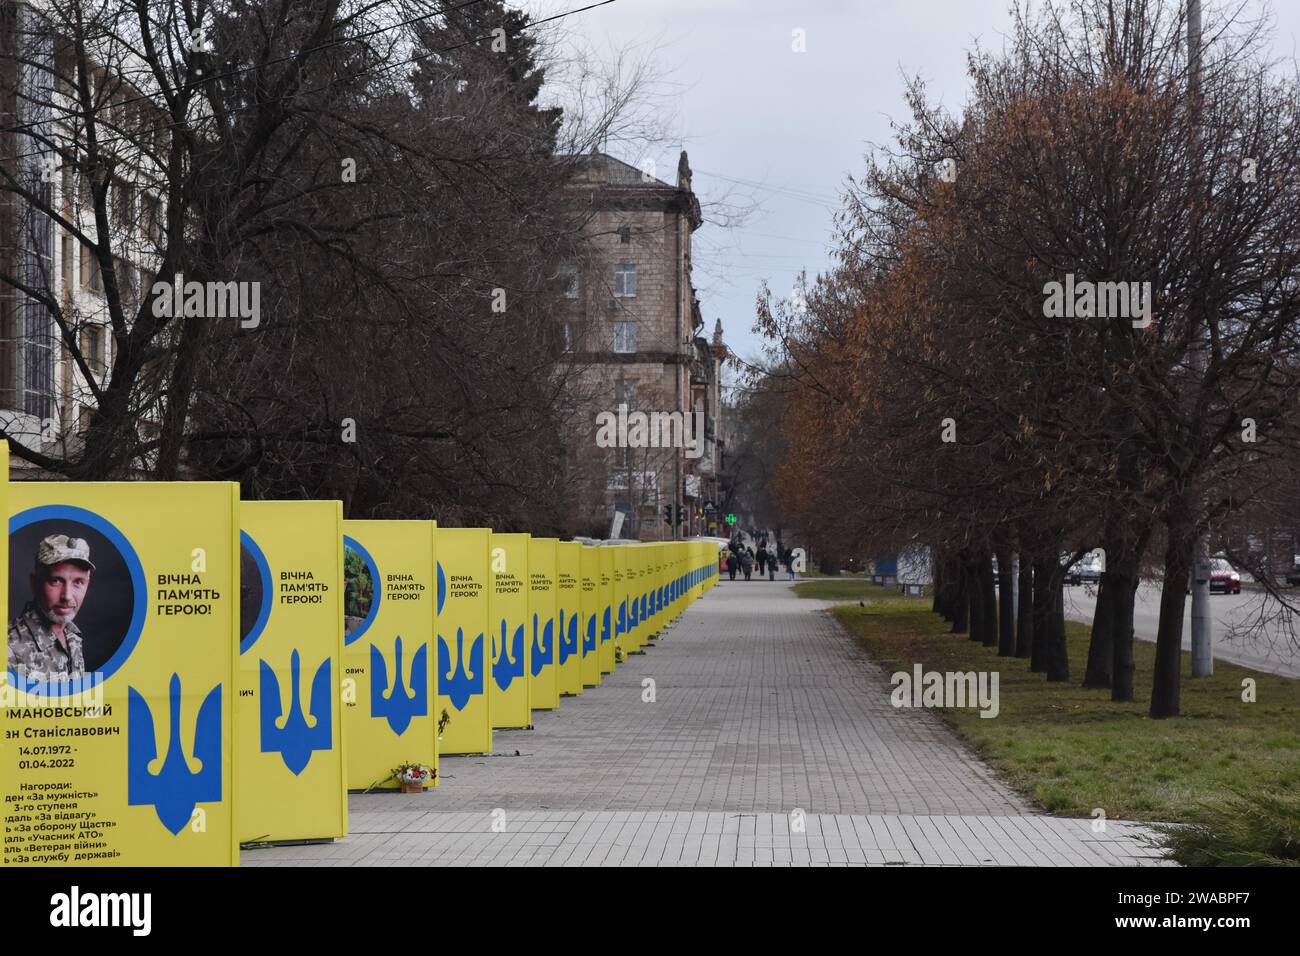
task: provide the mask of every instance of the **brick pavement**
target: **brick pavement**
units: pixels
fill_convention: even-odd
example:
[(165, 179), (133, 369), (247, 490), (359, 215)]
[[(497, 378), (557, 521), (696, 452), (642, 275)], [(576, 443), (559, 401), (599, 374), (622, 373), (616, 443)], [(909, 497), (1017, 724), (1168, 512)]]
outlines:
[[(825, 604), (797, 599), (786, 582), (723, 582), (689, 610), (665, 638), (619, 667), (613, 676), (552, 712), (536, 712), (534, 730), (496, 732), (493, 755), (442, 758), (440, 788), (422, 795), (354, 794), (350, 799), (351, 835), (337, 844), (245, 850), (244, 865), (561, 864), (675, 865), (807, 863), (1097, 865), (1154, 861), (1154, 852), (1140, 843), (1141, 827), (1108, 821), (1106, 834), (1092, 834), (1090, 822), (1041, 816), (975, 757), (937, 717), (923, 710), (892, 708), (887, 677), (824, 611)], [(654, 702), (645, 702), (646, 680), (653, 680)], [(804, 833), (790, 825), (802, 813)]]

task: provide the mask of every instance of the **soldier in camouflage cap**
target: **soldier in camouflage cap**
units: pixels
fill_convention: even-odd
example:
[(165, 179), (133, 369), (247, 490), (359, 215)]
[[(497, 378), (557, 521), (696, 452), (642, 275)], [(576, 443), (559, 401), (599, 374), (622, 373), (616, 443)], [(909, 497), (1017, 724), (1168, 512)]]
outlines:
[(83, 637), (73, 621), (83, 602), (95, 566), (90, 560), (89, 546), (85, 540), (64, 534), (46, 536), (38, 545), (35, 566), (30, 576), (33, 598), (10, 623), (8, 637), (8, 668), (31, 680), (70, 679), (84, 677)]

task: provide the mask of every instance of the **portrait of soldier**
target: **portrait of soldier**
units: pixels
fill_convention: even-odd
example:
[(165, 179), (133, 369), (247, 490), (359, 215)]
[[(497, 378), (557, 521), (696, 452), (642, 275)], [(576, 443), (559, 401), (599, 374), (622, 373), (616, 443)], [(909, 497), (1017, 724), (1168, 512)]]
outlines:
[(83, 638), (74, 621), (83, 604), (95, 566), (91, 561), (89, 545), (85, 540), (65, 534), (53, 534), (42, 539), (37, 547), (34, 567), (30, 576), (32, 598), (9, 624), (8, 639), (8, 668), (31, 680), (72, 679), (84, 676)]

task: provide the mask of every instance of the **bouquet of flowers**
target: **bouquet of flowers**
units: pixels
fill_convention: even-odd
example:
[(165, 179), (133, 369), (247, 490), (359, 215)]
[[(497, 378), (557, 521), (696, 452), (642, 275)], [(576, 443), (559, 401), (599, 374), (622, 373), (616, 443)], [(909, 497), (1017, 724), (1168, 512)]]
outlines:
[(421, 764), (406, 763), (399, 766), (393, 770), (392, 777), (397, 780), (403, 792), (416, 792), (422, 789), (424, 785), (433, 781), (437, 772)]

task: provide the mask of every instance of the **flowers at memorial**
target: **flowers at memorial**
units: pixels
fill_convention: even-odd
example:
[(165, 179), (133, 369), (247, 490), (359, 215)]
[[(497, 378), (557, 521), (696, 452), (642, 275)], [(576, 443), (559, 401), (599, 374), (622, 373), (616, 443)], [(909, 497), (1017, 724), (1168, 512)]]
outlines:
[(411, 763), (404, 763), (395, 768), (391, 776), (401, 784), (410, 785), (421, 785), (432, 782), (436, 776), (437, 771), (421, 764)]

